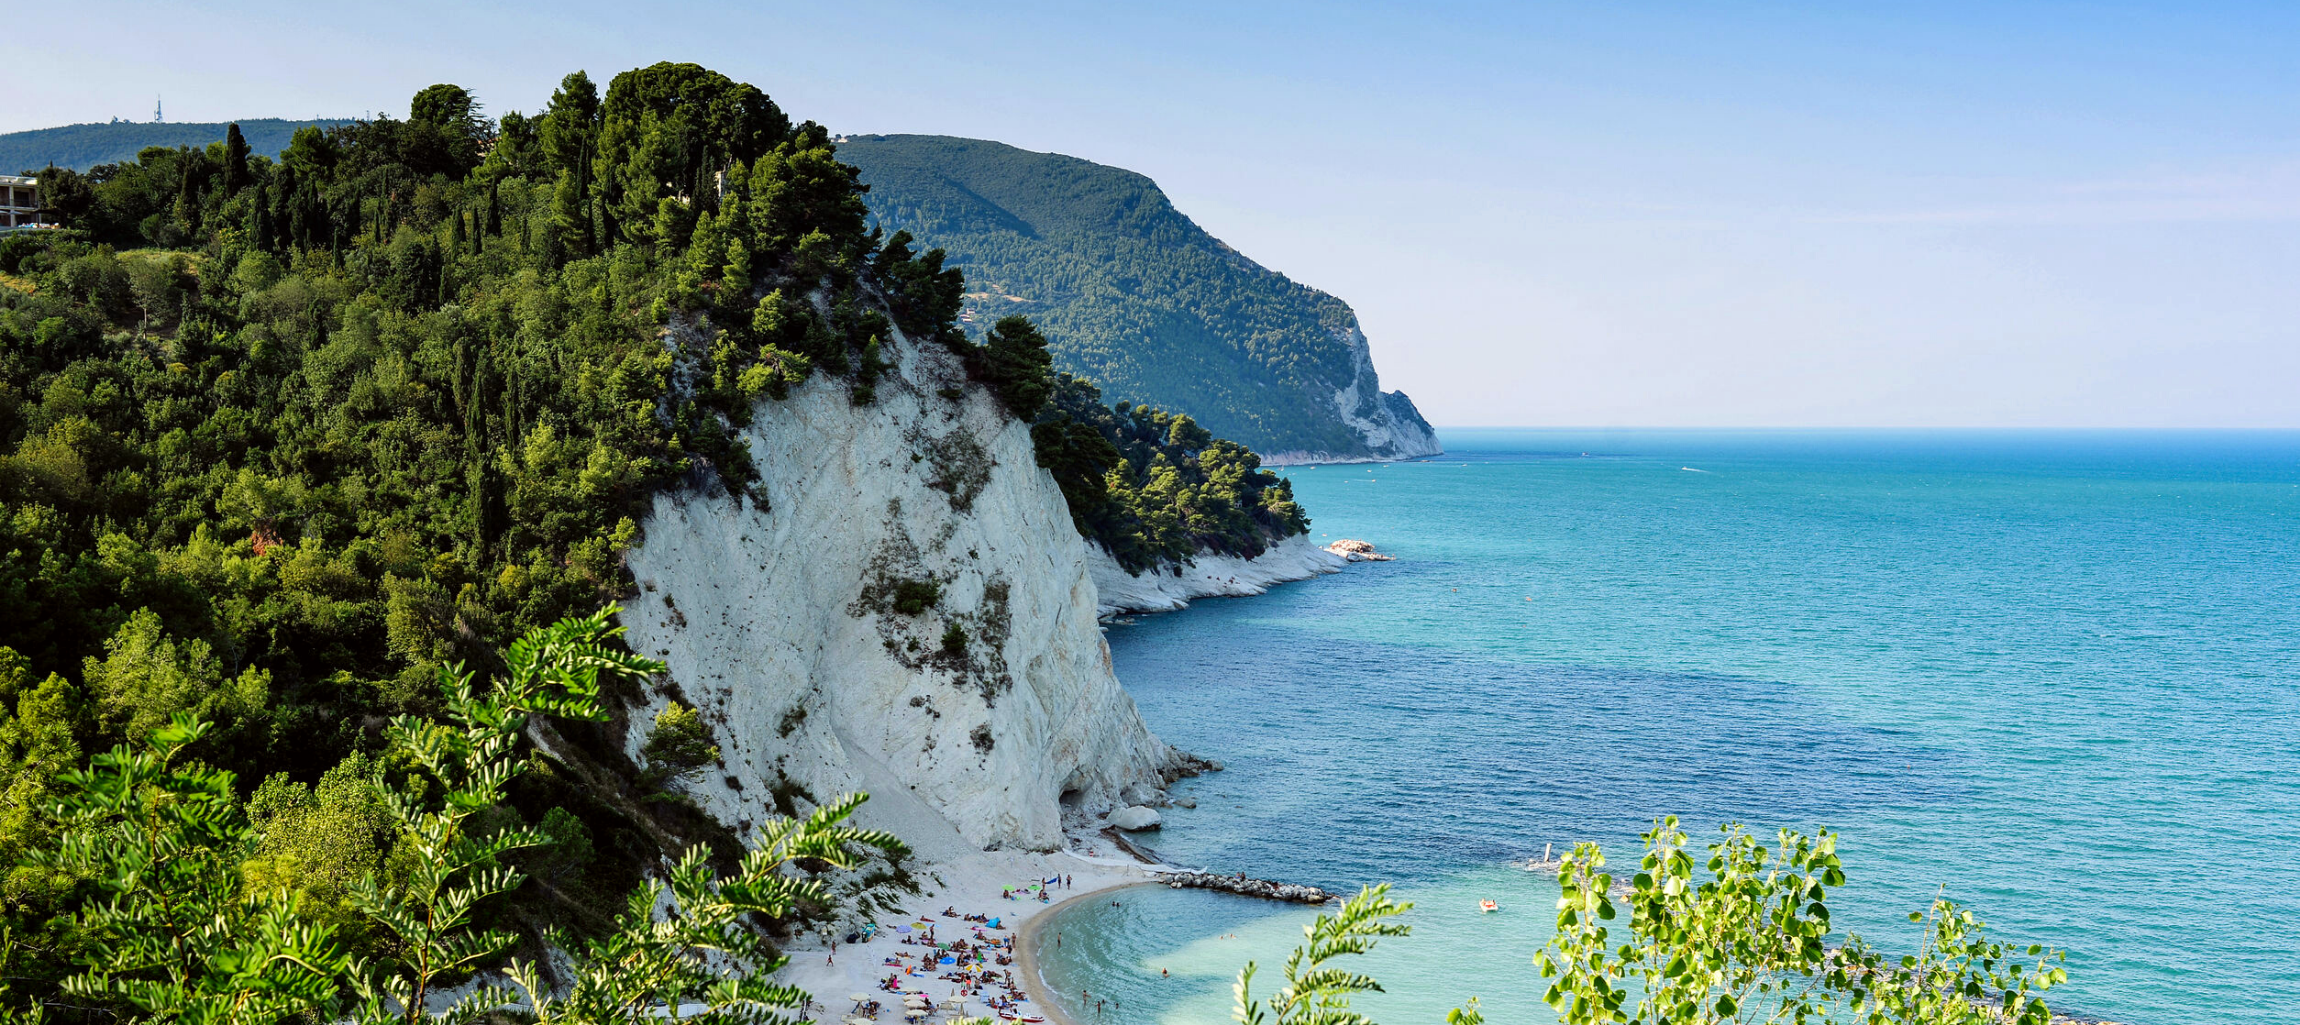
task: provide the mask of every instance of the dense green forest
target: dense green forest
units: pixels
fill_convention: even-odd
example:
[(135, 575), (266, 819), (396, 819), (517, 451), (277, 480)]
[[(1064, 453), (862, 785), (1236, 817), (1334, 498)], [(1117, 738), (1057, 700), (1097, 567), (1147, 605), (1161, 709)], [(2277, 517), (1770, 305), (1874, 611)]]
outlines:
[[(228, 127), (223, 123), (112, 122), (88, 123), (0, 134), (0, 173), (32, 174), (50, 165), (84, 172), (100, 164), (132, 162), (141, 151), (153, 147), (203, 147), (223, 137)], [(352, 123), (348, 120), (330, 119), (299, 121), (270, 118), (236, 122), (253, 155), (275, 156), (286, 147), (300, 127), (336, 128)]]
[[(1356, 322), (1346, 303), (1253, 263), (1178, 212), (1153, 181), (1139, 174), (1070, 157), (1026, 151), (992, 142), (936, 136), (859, 136), (846, 141), (841, 155), (862, 170), (873, 215), (890, 230), (906, 229), (926, 244), (945, 249), (972, 282), (966, 317), (975, 331), (1008, 313), (1027, 314), (1046, 333), (1059, 368), (1096, 382), (1108, 394), (1189, 414), (1213, 432), (1263, 452), (1370, 453), (1365, 438), (1338, 416), (1333, 395), (1356, 381), (1359, 367), (1345, 334)], [(1427, 429), (1403, 396), (1383, 398), (1367, 387), (1360, 400)]]
[[(1025, 422), (1089, 535), (1135, 566), (1205, 547), (1245, 552), (1306, 527), (1284, 484), (1183, 417), (1103, 407), (1081, 383), (1053, 375), (1044, 337), (1023, 317), (1006, 318), (975, 343), (958, 324), (964, 280), (936, 253), (868, 228), (862, 186), (817, 124), (793, 122), (761, 91), (693, 65), (661, 64), (616, 75), (603, 94), (584, 73), (569, 74), (542, 113), (485, 119), (467, 90), (435, 85), (414, 96), (408, 117), (299, 129), (274, 161), (233, 127), (201, 147), (147, 148), (128, 161), (41, 171), (42, 200), (64, 229), (0, 235), (0, 600), (16, 613), (0, 621), (0, 853), (12, 975), (35, 988), (63, 973), (87, 879), (27, 860), (56, 841), (59, 772), (191, 714), (210, 724), (183, 751), (235, 781), (231, 801), (265, 828), (245, 878), (276, 881), (316, 908), (342, 908), (348, 879), (406, 866), (376, 789), (397, 771), (386, 724), (451, 712), (439, 675), (456, 662), (492, 673), (510, 639), (627, 594), (623, 560), (653, 493), (687, 487), (749, 498), (758, 477), (740, 433), (757, 414), (811, 378), (866, 405), (891, 332), (962, 354), (970, 376)], [(546, 848), (507, 855), (539, 879), (488, 909), (508, 929), (605, 928), (603, 904), (663, 853), (699, 841), (732, 857), (732, 836), (660, 788), (710, 746), (677, 716), (659, 722), (644, 766), (630, 764), (608, 722), (559, 721), (573, 760), (520, 776), (486, 815), (554, 838)]]
[(1189, 417), (1122, 401), (1106, 407), (1096, 386), (1073, 375), (1058, 372), (1046, 407), (1032, 427), (1040, 462), (1053, 470), (1082, 534), (1096, 540), (1128, 570), (1140, 572), (1162, 563), (1173, 565), (1204, 551), (1254, 558), (1271, 543), (1307, 531), (1308, 519), (1293, 499), (1290, 483), (1260, 466), (1260, 456), (1238, 444), (1217, 438)]

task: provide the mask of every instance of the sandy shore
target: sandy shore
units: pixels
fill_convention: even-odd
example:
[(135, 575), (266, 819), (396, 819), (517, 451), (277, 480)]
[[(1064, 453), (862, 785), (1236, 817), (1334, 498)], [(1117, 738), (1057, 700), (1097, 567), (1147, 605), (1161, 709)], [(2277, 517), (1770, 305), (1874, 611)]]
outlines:
[[(896, 952), (915, 952), (924, 948), (903, 944), (896, 926), (923, 921), (934, 922), (940, 941), (975, 937), (979, 924), (940, 916), (944, 908), (1001, 919), (1001, 930), (982, 929), (983, 938), (1015, 937), (1014, 974), (1029, 998), (1025, 1013), (1044, 1015), (1049, 1022), (1076, 1025), (1047, 1001), (1031, 950), (1034, 925), (1055, 908), (1101, 891), (1153, 881), (1150, 867), (1123, 856), (1096, 857), (1067, 852), (991, 851), (924, 867), (916, 872), (925, 892), (902, 902), (902, 913), (879, 914), (880, 932), (871, 942), (837, 944), (835, 954), (814, 936), (786, 947), (790, 962), (776, 978), (812, 993), (815, 1003), (804, 1013), (819, 1022), (836, 1023), (850, 1016), (853, 994), (862, 993), (885, 1004), (875, 1021), (896, 1025), (902, 1022), (902, 996), (879, 989), (877, 982), (896, 970), (883, 962)], [(1002, 900), (1001, 888), (1016, 888), (1058, 875), (1071, 877), (1071, 889), (1050, 888), (1054, 901), (1043, 905), (1035, 899)], [(957, 997), (958, 984), (923, 974), (902, 978), (904, 991), (923, 993), (936, 1004)], [(959, 1016), (995, 1016), (981, 1002), (966, 998)], [(841, 924), (840, 935), (860, 927), (860, 920)], [(938, 1009), (934, 1021), (948, 1021), (953, 1015)]]

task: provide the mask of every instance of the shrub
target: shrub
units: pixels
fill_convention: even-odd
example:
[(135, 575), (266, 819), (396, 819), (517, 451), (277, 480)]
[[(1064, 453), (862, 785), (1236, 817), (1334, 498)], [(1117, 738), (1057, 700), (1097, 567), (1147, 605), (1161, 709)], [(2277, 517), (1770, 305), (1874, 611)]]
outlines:
[(901, 615), (912, 616), (921, 614), (937, 604), (941, 596), (940, 586), (929, 580), (912, 580), (906, 579), (897, 583), (894, 591), (892, 604), (895, 611)]

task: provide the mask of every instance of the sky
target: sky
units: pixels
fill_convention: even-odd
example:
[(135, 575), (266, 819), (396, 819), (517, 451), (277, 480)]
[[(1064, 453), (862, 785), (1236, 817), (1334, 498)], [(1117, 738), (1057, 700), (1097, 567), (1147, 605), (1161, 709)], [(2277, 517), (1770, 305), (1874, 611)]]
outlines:
[(662, 59), (695, 61), (764, 88), (786, 111), (844, 132), (970, 135), (1147, 173), (1199, 224), (1262, 264), (1347, 300), (1360, 315), (1386, 388), (1405, 390), (1437, 425), (2300, 427), (2300, 4), (1927, 4), (1061, 3), (435, 3), (87, 3), (43, 8), (41, 32), (0, 65), (0, 131), (149, 115), (157, 94), (172, 121), (404, 114), (408, 96), (434, 81), (466, 85), (494, 112), (539, 109), (562, 74), (581, 67), (597, 78)]

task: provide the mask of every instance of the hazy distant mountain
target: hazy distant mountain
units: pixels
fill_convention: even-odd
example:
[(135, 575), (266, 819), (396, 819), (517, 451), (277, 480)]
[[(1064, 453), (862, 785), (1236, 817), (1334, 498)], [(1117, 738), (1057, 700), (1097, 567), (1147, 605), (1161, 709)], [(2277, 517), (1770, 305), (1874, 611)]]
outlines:
[[(115, 122), (81, 124), (0, 134), (0, 173), (32, 172), (49, 165), (85, 170), (98, 164), (131, 160), (146, 146), (200, 147), (224, 139), (226, 123), (147, 123)], [(253, 153), (274, 156), (287, 146), (297, 128), (307, 125), (333, 126), (350, 123), (341, 119), (294, 121), (272, 118), (240, 121), (241, 130)]]
[(908, 229), (926, 246), (944, 247), (968, 278), (968, 330), (978, 333), (1009, 312), (1029, 315), (1049, 338), (1058, 367), (1097, 382), (1107, 400), (1131, 400), (1189, 414), (1219, 436), (1232, 438), (1279, 462), (1413, 457), (1441, 451), (1426, 421), (1402, 393), (1381, 393), (1356, 317), (1346, 303), (1254, 263), (1178, 213), (1155, 183), (1140, 174), (1067, 156), (1026, 151), (994, 142), (935, 136), (857, 136), (839, 146), (840, 158), (861, 168), (871, 210), (889, 229)]

